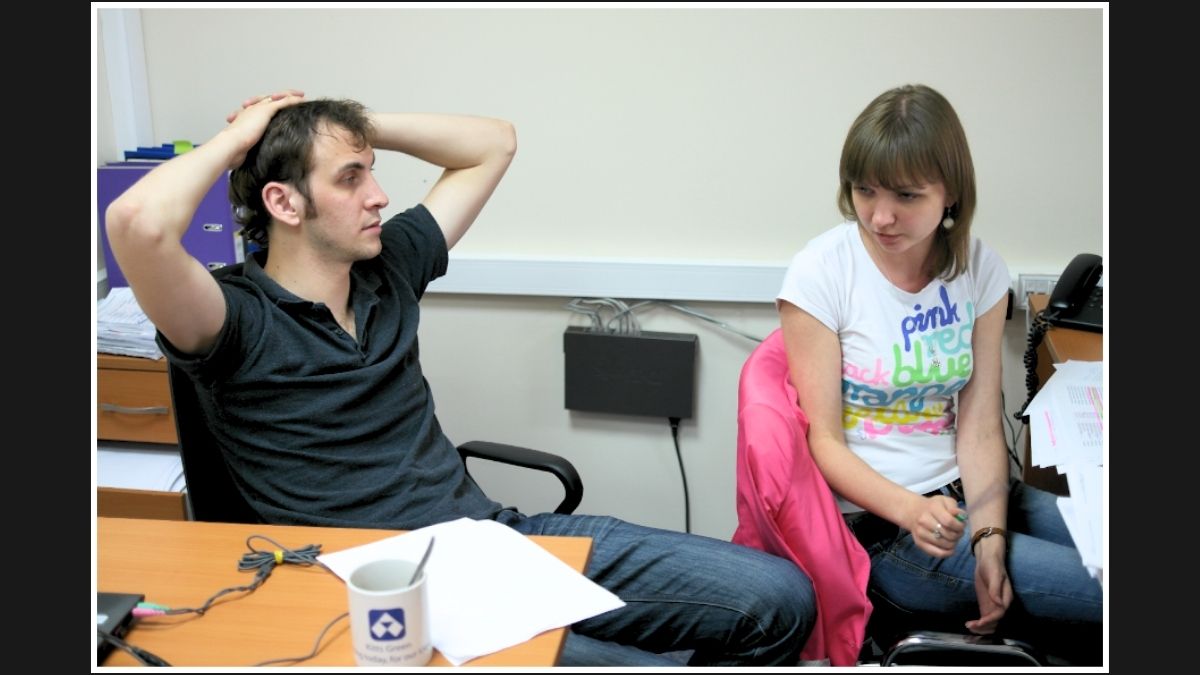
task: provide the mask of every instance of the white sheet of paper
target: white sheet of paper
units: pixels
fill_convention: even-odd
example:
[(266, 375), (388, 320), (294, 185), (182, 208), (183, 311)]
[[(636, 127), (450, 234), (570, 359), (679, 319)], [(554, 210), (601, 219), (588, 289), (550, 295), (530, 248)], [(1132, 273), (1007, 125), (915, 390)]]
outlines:
[(524, 642), (545, 631), (565, 626), (625, 605), (618, 597), (583, 576), (532, 541), (508, 527), (493, 521), (476, 521), (464, 518), (428, 527), (358, 547), (319, 556), (320, 560), (344, 580), (360, 563), (386, 556), (420, 561), (431, 536), (436, 538), (426, 569), (433, 645), (454, 665)]
[(1031, 443), (1031, 462), (1034, 466), (1047, 467), (1059, 464), (1064, 458), (1060, 456), (1059, 447), (1059, 440), (1054, 428), (1054, 420), (1049, 406), (1045, 404), (1046, 398), (1041, 399), (1035, 398), (1026, 409), (1029, 419), (1029, 431)]
[(1055, 365), (1055, 371), (1030, 403), (1026, 411), (1030, 419), (1031, 461), (1033, 465), (1046, 467), (1083, 461), (1096, 464), (1103, 464), (1103, 431), (1105, 420), (1102, 362), (1069, 361)]
[(1090, 576), (1098, 578), (1104, 566), (1102, 552), (1098, 543), (1089, 539), (1092, 535), (1090, 526), (1080, 517), (1076, 502), (1072, 497), (1059, 497), (1057, 501), (1057, 507), (1065, 522), (1075, 544), (1081, 555), (1081, 559)]
[(126, 444), (122, 447), (105, 446), (103, 440), (97, 450), (97, 487), (104, 487), (162, 491), (181, 491), (184, 486), (182, 461), (178, 450), (172, 446), (166, 446), (166, 450), (137, 446), (147, 444)]
[[(1085, 565), (1092, 567), (1102, 567), (1104, 546), (1103, 531), (1103, 486), (1102, 466), (1081, 463), (1067, 467), (1066, 474), (1074, 513), (1068, 515), (1068, 511), (1063, 511), (1070, 532), (1075, 541)], [(1060, 511), (1062, 511), (1061, 501), (1066, 498), (1060, 498)]]
[(115, 287), (109, 290), (108, 295), (97, 303), (97, 351), (107, 353), (154, 359), (162, 358), (162, 354), (155, 341), (155, 328), (138, 304), (129, 287)]
[(1071, 497), (1058, 499), (1058, 507), (1084, 563), (1091, 575), (1098, 578), (1102, 575), (1105, 552), (1104, 529), (1104, 433), (1107, 421), (1103, 382), (1103, 362), (1069, 361), (1055, 365), (1055, 371), (1029, 405), (1031, 461), (1036, 466), (1053, 466), (1066, 477)]

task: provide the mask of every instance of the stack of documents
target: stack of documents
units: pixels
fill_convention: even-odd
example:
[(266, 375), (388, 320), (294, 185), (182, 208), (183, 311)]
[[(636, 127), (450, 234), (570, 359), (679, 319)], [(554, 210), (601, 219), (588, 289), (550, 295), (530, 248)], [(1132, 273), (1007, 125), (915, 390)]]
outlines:
[(99, 352), (152, 359), (161, 359), (163, 355), (155, 342), (155, 328), (139, 306), (129, 287), (114, 287), (97, 305), (97, 348)]
[(147, 444), (120, 443), (109, 446), (101, 445), (97, 448), (96, 472), (96, 485), (100, 487), (176, 492), (182, 491), (186, 486), (180, 453), (170, 446), (154, 446)]
[(1066, 476), (1071, 497), (1060, 497), (1058, 505), (1086, 566), (1093, 577), (1099, 577), (1103, 567), (1103, 503), (1104, 429), (1107, 421), (1103, 387), (1103, 362), (1068, 361), (1056, 366), (1056, 370), (1028, 406), (1032, 464), (1043, 467), (1056, 466), (1059, 473)]
[(388, 557), (420, 561), (432, 536), (437, 538), (424, 571), (428, 576), (428, 596), (432, 644), (454, 665), (524, 642), (545, 631), (565, 626), (625, 605), (625, 603), (513, 529), (493, 521), (478, 521), (462, 518), (346, 550), (317, 557), (344, 580), (362, 562)]

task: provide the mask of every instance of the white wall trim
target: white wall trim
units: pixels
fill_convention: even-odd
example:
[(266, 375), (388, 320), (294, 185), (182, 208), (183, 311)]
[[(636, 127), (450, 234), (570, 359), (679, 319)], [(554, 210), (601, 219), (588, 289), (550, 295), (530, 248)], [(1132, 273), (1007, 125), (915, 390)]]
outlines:
[(429, 285), (429, 292), (529, 296), (594, 297), (772, 303), (780, 288), (787, 265), (753, 262), (624, 260), (608, 259), (565, 259), (476, 256), (451, 256), (448, 274)]
[[(587, 297), (610, 297), (614, 298), (773, 303), (782, 283), (788, 264), (777, 263), (568, 258), (507, 257), (476, 255), (451, 255), (448, 273), (431, 284), (427, 292), (521, 296)], [(1033, 273), (1019, 265), (1010, 268), (1014, 290), (1020, 273)]]
[[(728, 302), (774, 303), (788, 265), (763, 263), (688, 262), (529, 258), (506, 258), (482, 256), (451, 256), (448, 274), (429, 284), (428, 293), (571, 297), (680, 300)], [(107, 270), (98, 269), (97, 284), (106, 282)], [(1018, 271), (1013, 268), (1012, 288), (1017, 288)]]

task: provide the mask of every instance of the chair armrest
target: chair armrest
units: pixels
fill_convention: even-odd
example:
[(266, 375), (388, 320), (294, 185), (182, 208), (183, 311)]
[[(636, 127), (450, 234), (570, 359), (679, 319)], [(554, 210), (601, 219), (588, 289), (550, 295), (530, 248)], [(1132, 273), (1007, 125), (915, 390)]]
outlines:
[(465, 467), (467, 458), (474, 457), (547, 472), (556, 476), (564, 488), (564, 498), (554, 512), (561, 514), (571, 514), (581, 501), (583, 492), (582, 480), (574, 467), (567, 459), (557, 455), (527, 448), (498, 443), (482, 441), (470, 441), (457, 447)]

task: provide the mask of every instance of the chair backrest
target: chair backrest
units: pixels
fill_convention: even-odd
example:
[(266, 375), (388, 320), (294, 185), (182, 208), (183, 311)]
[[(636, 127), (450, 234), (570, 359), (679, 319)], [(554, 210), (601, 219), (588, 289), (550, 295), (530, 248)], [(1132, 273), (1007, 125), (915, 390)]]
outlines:
[[(224, 457), (224, 452), (211, 433), (208, 419), (200, 405), (192, 379), (179, 367), (168, 361), (168, 375), (186, 485), (186, 492), (191, 518), (198, 521), (254, 523), (263, 521), (245, 499), (233, 480)], [(245, 263), (238, 263), (213, 270), (212, 275), (217, 280), (240, 273)]]
[(190, 377), (174, 364), (168, 364), (168, 374), (186, 484), (186, 493), (192, 519), (200, 521), (253, 523), (261, 520), (242, 495), (230, 473), (221, 448), (209, 430), (208, 421), (199, 403), (193, 382)]
[(737, 481), (737, 504), (738, 526), (732, 541), (792, 560), (807, 573), (817, 591), (818, 619), (801, 655), (805, 661), (829, 659), (832, 666), (851, 666), (856, 664), (872, 608), (865, 594), (871, 565), (865, 551), (846, 526), (832, 493), (809, 454), (807, 443), (807, 420), (798, 406), (796, 392), (789, 379), (788, 364), (781, 333), (778, 329), (751, 353), (742, 369), (739, 385)]

